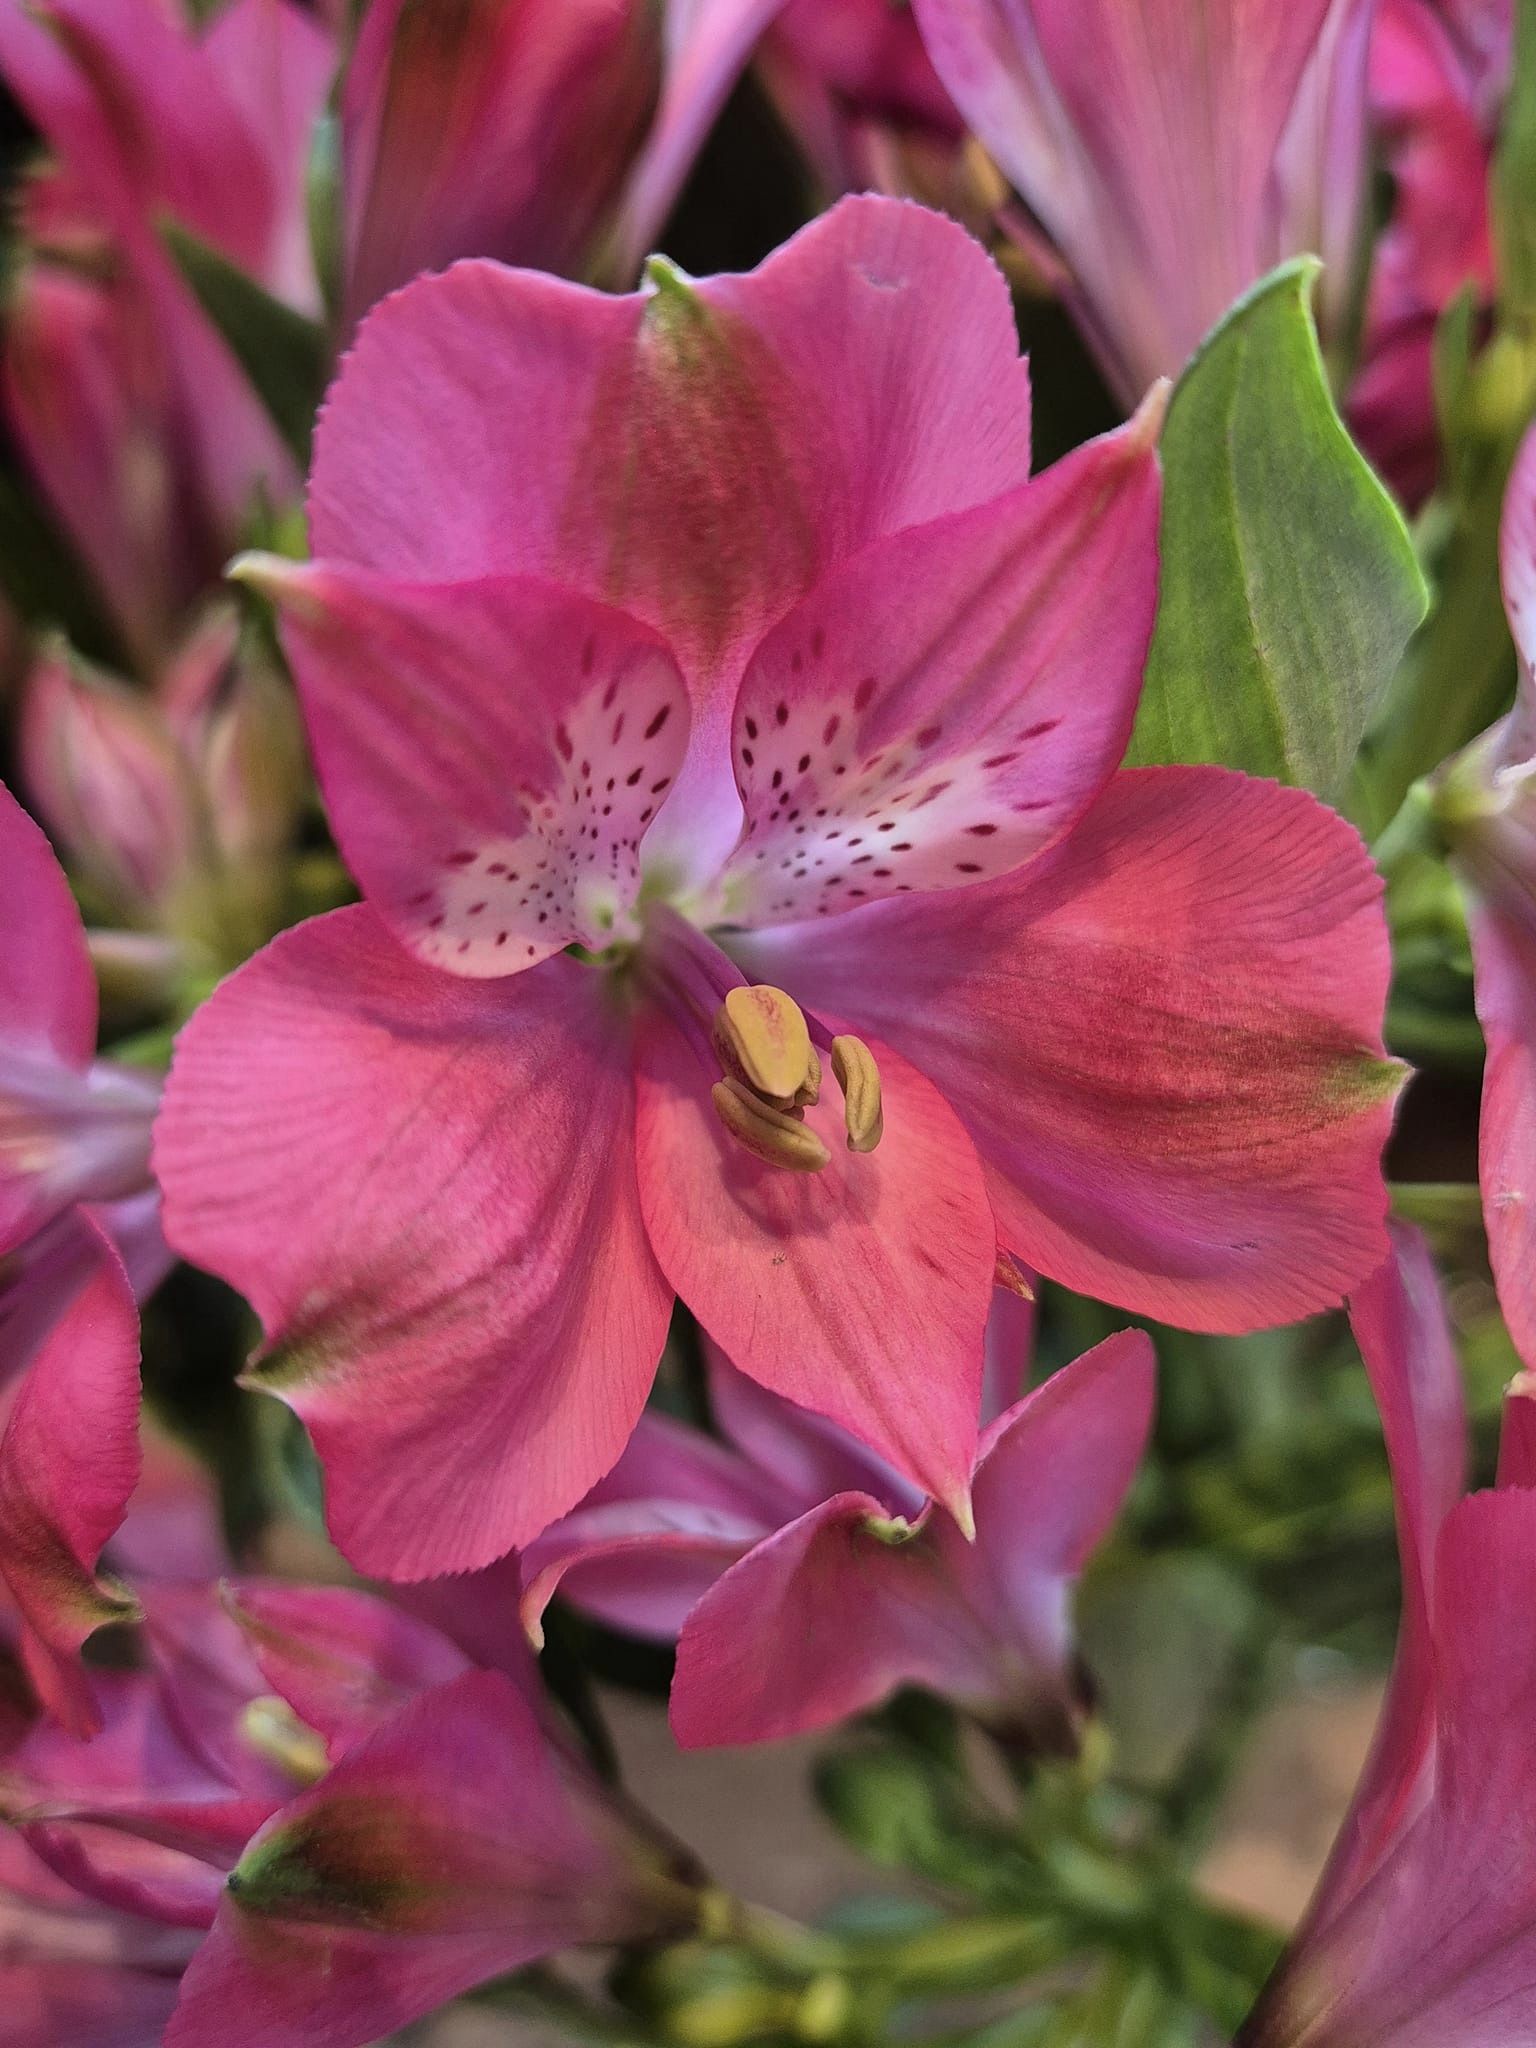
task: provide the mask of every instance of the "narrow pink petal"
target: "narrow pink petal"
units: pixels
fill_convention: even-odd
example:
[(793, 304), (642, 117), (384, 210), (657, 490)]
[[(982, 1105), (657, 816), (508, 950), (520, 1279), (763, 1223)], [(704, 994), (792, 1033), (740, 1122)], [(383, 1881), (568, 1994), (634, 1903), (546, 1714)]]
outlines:
[(708, 1387), (712, 1415), (717, 1427), (778, 1495), (783, 1520), (840, 1492), (866, 1492), (885, 1502), (887, 1511), (916, 1517), (925, 1498), (855, 1436), (820, 1415), (779, 1396), (734, 1368), (716, 1345), (707, 1346)]
[(94, 1267), (33, 1360), (0, 1439), (0, 1571), (25, 1621), (24, 1651), (33, 1682), (51, 1710), (77, 1733), (89, 1732), (96, 1719), (89, 1684), (77, 1662), (79, 1650), (96, 1627), (132, 1612), (132, 1604), (97, 1580), (95, 1569), (101, 1551), (122, 1520), (140, 1469), (138, 1318), (126, 1273), (104, 1235), (99, 1234)]
[(1403, 2048), (1511, 2048), (1536, 2031), (1536, 1895), (1529, 1847), (1536, 1816), (1529, 1728), (1535, 1701), (1528, 1569), (1536, 1542), (1536, 1492), (1508, 1489), (1471, 1496), (1452, 1511), (1442, 1530), (1436, 1576), (1434, 1627), (1437, 1707), (1436, 1770), (1432, 1802), (1398, 1838), (1389, 1858), (1334, 1919), (1295, 1947), (1242, 2040), (1253, 2048), (1343, 2048), (1344, 2043), (1379, 2041)]
[(265, 156), (273, 201), (260, 278), (271, 291), (299, 309), (319, 314), (319, 294), (310, 245), (307, 188), (316, 124), (324, 112), (338, 60), (337, 42), (313, 16), (291, 0), (234, 0), (217, 13), (201, 38), (202, 53)]
[(539, 1669), (517, 1620), (522, 1584), (520, 1555), (513, 1551), (478, 1571), (417, 1581), (393, 1588), (395, 1602), (444, 1637), (478, 1667), (503, 1673), (518, 1685), (528, 1699), (543, 1707), (547, 1699)]
[(299, 683), (318, 769), (342, 850), (380, 914), (419, 957), (455, 974), (488, 978), (519, 972), (575, 942), (601, 948), (639, 891), (639, 844), (676, 777), (687, 746), (688, 698), (674, 662), (656, 634), (623, 615), (549, 585), (505, 578), (448, 586), (414, 586), (323, 568), (288, 567), (274, 560), (250, 571), (279, 603), (284, 642)]
[(1019, 874), (957, 896), (904, 898), (862, 910), (857, 919), (791, 929), (739, 952), (750, 970), (886, 1039), (929, 1075), (963, 1117), (986, 1164), (1002, 1242), (1031, 1268), (1116, 1305), (1196, 1328), (1239, 1330), (1283, 1322), (1333, 1303), (1382, 1260), (1386, 1201), (1379, 1162), (1399, 1075), (1382, 1060), (1381, 1023), (1390, 961), (1378, 879), (1353, 831), (1309, 796), (1209, 767), (1122, 773), (1064, 844)]
[(748, 664), (737, 702), (732, 743), (746, 817), (744, 839), (725, 875), (733, 913), (756, 927), (845, 911), (901, 890), (951, 890), (1015, 869), (1062, 836), (1100, 793), (1130, 738), (1156, 606), (1160, 483), (1155, 444), (1162, 394), (1132, 425), (1080, 449), (1033, 482), (985, 506), (877, 543), (838, 568), (768, 636)]
[(48, 1057), (40, 1058), (0, 1042), (0, 1252), (12, 1251), (79, 1201), (113, 1203), (140, 1195), (147, 1185), (150, 1127), (159, 1099), (158, 1083), (150, 1076), (98, 1062), (82, 1074)]
[(329, 1516), (338, 1541), (361, 1570), (408, 1579), (487, 1564), (570, 1508), (617, 1456), (642, 1407), (664, 1339), (671, 1299), (644, 1240), (634, 1182), (631, 1091), (623, 1020), (609, 1009), (595, 971), (566, 959), (549, 961), (511, 991), (420, 968), (365, 907), (337, 912), (287, 933), (222, 987), (182, 1034), (157, 1131), (156, 1172), (166, 1192), (167, 1236), (183, 1254), (238, 1285), (260, 1314), (268, 1339), (254, 1378), (305, 1417), (326, 1467)]
[(641, 1204), (652, 1247), (667, 1278), (722, 1349), (753, 1379), (848, 1428), (924, 1490), (963, 1514), (976, 1431), (984, 1329), (995, 1262), (996, 1235), (978, 1163), (963, 1129), (938, 1092), (904, 1061), (876, 1046), (884, 1093), (885, 1137), (877, 1150), (860, 1156), (846, 1150), (835, 1086), (806, 1115), (832, 1154), (824, 1171), (801, 1175), (759, 1163), (725, 1132), (709, 1099), (711, 1075), (673, 1025), (656, 1015), (641, 1026), (638, 1071), (638, 1158)]
[(95, 1052), (97, 1017), (96, 988), (79, 911), (46, 837), (13, 797), (0, 784), (0, 870), (7, 882), (0, 896), (0, 1043), (82, 1071)]
[(542, 1614), (557, 1593), (609, 1626), (655, 1641), (675, 1640), (691, 1608), (725, 1570), (769, 1532), (761, 1520), (663, 1497), (647, 1501), (610, 1501), (576, 1510), (530, 1546), (523, 1559), (528, 1580), (521, 1609), (524, 1623), (535, 1643), (542, 1640)]
[(267, 1685), (289, 1704), (301, 1721), (324, 1737), (333, 1759), (422, 1691), (464, 1674), (470, 1661), (434, 1629), (374, 1595), (348, 1588), (296, 1586), (242, 1579), (226, 1588), (226, 1600)]
[(1435, 1555), (1441, 1527), (1464, 1490), (1467, 1459), (1467, 1425), (1459, 1362), (1430, 1252), (1419, 1232), (1394, 1223), (1391, 1257), (1350, 1300), (1351, 1322), (1381, 1415), (1392, 1475), (1402, 1582), (1402, 1604), (1394, 1665), (1369, 1756), (1310, 1909), (1312, 1919), (1324, 1917), (1364, 1880), (1390, 1846), (1416, 1793), (1434, 1736), (1434, 1651), (1431, 1634)]
[(621, 276), (632, 275), (644, 255), (652, 248), (698, 152), (764, 32), (785, 8), (785, 0), (672, 0), (666, 10), (665, 72), (660, 107), (625, 196), (617, 233), (616, 266)]
[(420, 271), (440, 269), (461, 256), (491, 256), (537, 269), (575, 274), (583, 271), (642, 134), (657, 83), (660, 38), (652, 10), (621, 0), (472, 0), (449, 11), (380, 0), (364, 16), (348, 71), (342, 106), (350, 319)]
[(1488, 1046), (1484, 1076), (1480, 1133), (1480, 1178), (1490, 1257), (1503, 1313), (1523, 1362), (1536, 1368), (1536, 1185), (1532, 1184), (1536, 1155), (1536, 932), (1524, 921), (1474, 897), (1469, 901), (1469, 931), (1473, 950), (1476, 1008)]
[(170, 2048), (363, 2048), (487, 1979), (569, 1946), (684, 1931), (690, 1895), (647, 1862), (653, 1851), (625, 1833), (620, 1817), (548, 1744), (533, 1708), (503, 1675), (477, 1671), (423, 1695), (355, 1747), (315, 1789), (295, 1801), (256, 1837), (232, 1877), (213, 1932), (187, 1972), (180, 2004), (164, 2038)]

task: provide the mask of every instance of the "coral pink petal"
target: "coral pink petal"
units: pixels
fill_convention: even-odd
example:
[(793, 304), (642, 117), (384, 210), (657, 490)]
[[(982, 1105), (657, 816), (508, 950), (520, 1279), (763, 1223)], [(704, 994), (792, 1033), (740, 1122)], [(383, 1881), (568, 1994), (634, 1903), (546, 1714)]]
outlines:
[(463, 1674), (471, 1666), (468, 1658), (436, 1630), (375, 1595), (348, 1588), (297, 1586), (257, 1580), (238, 1580), (226, 1587), (225, 1598), (267, 1686), (287, 1702), (301, 1721), (321, 1735), (334, 1758), (419, 1693)]
[(182, 1034), (156, 1135), (157, 1174), (166, 1193), (167, 1236), (183, 1254), (241, 1287), (260, 1315), (268, 1338), (254, 1378), (304, 1416), (326, 1468), (329, 1517), (338, 1541), (360, 1570), (407, 1579), (486, 1565), (569, 1509), (617, 1457), (641, 1410), (665, 1336), (671, 1297), (646, 1244), (635, 1190), (631, 1083), (623, 1019), (608, 1011), (593, 971), (565, 958), (548, 962), (511, 988), (442, 975), (413, 962), (366, 907), (339, 911), (286, 934), (224, 985)]
[(365, 1739), (255, 1838), (231, 1879), (213, 1931), (189, 1969), (164, 2048), (364, 2048), (487, 1979), (573, 1945), (682, 1931), (676, 1917), (687, 1896), (671, 1887), (668, 1910), (645, 1887), (615, 1812), (603, 1809), (597, 1789), (577, 1783), (516, 1686), (499, 1673), (473, 1672), (420, 1697)]
[(883, 1087), (885, 1135), (877, 1150), (861, 1155), (846, 1150), (837, 1089), (830, 1084), (806, 1121), (826, 1142), (831, 1162), (819, 1173), (795, 1173), (761, 1163), (727, 1134), (710, 1101), (711, 1074), (678, 1029), (655, 1014), (639, 1030), (638, 1157), (642, 1208), (653, 1249), (670, 1282), (728, 1356), (758, 1382), (850, 1429), (913, 1482), (963, 1515), (976, 1432), (984, 1330), (995, 1266), (996, 1236), (978, 1161), (965, 1132), (940, 1095), (906, 1061), (875, 1046)]
[(9, 792), (0, 785), (0, 870), (6, 885), (0, 893), (0, 1044), (82, 1071), (96, 1050), (97, 993), (80, 914), (48, 839)]
[(1117, 1305), (1191, 1327), (1240, 1331), (1286, 1321), (1331, 1304), (1379, 1264), (1386, 1248), (1380, 1156), (1400, 1075), (1383, 1061), (1381, 1026), (1390, 959), (1378, 878), (1353, 831), (1305, 793), (1198, 766), (1122, 773), (1063, 844), (1017, 875), (943, 900), (915, 896), (869, 907), (853, 919), (785, 930), (738, 952), (751, 972), (880, 1035), (921, 1068), (962, 1115), (984, 1160), (1002, 1242), (1034, 1270)]
[(490, 978), (518, 972), (575, 943), (601, 947), (639, 891), (639, 844), (675, 779), (687, 747), (688, 699), (676, 665), (653, 632), (621, 614), (548, 585), (504, 578), (451, 586), (411, 586), (333, 569), (288, 567), (273, 560), (249, 571), (277, 602), (329, 809), (342, 849), (374, 907), (418, 957), (458, 975)]
[(90, 1686), (77, 1660), (81, 1646), (97, 1627), (132, 1612), (132, 1605), (96, 1577), (96, 1560), (124, 1517), (139, 1471), (139, 1321), (127, 1275), (105, 1235), (98, 1231), (89, 1272), (30, 1364), (0, 1439), (0, 1572), (24, 1618), (24, 1656), (35, 1686), (50, 1709), (76, 1733), (88, 1733), (97, 1721)]
[(1160, 392), (1145, 416), (1073, 453), (1033, 482), (983, 507), (883, 540), (840, 566), (768, 636), (747, 666), (736, 708), (732, 742), (746, 819), (744, 839), (725, 875), (734, 916), (759, 927), (852, 909), (898, 891), (958, 889), (1016, 868), (1064, 835), (1116, 769), (1131, 733), (1156, 606), (1160, 482), (1155, 448)]
[(1474, 898), (1469, 905), (1469, 930), (1474, 956), (1476, 1006), (1487, 1044), (1480, 1128), (1480, 1177), (1490, 1256), (1503, 1312), (1523, 1363), (1536, 1370), (1536, 1091), (1536, 933), (1523, 922)]

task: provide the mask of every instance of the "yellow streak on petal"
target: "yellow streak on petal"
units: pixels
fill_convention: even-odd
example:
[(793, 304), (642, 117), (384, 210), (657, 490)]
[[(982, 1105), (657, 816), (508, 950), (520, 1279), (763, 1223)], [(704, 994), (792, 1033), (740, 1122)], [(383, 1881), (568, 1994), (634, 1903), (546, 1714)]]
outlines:
[(732, 1076), (714, 1084), (711, 1094), (716, 1113), (727, 1130), (743, 1147), (764, 1163), (800, 1172), (819, 1172), (830, 1162), (830, 1154), (818, 1135), (796, 1115), (764, 1101), (747, 1086)]
[(844, 1095), (845, 1124), (849, 1149), (857, 1153), (869, 1153), (877, 1147), (883, 1135), (883, 1116), (881, 1082), (874, 1056), (863, 1041), (850, 1034), (833, 1038), (831, 1053), (834, 1074)]

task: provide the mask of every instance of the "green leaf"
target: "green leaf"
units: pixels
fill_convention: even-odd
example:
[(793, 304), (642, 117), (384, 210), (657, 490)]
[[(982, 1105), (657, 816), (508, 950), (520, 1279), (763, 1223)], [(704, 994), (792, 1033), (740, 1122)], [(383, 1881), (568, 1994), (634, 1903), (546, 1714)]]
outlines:
[(1201, 347), (1174, 392), (1161, 444), (1165, 475), (1160, 604), (1143, 697), (1128, 759), (1132, 763), (1217, 762), (1335, 796), (1343, 789), (1365, 726), (1429, 600), (1403, 518), (1346, 433), (1332, 402), (1309, 306), (1318, 263), (1305, 257), (1280, 267), (1239, 301)]
[(160, 231), (202, 307), (221, 334), (300, 465), (307, 466), (313, 424), (329, 372), (329, 347), (323, 327), (274, 297), (221, 254), (177, 224), (166, 219)]

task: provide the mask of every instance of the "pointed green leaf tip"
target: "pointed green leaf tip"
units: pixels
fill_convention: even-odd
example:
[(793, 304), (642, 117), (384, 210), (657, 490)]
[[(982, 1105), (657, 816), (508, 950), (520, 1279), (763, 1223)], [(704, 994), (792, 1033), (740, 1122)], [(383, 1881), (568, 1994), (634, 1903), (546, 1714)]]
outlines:
[(1234, 306), (1193, 358), (1174, 392), (1161, 445), (1165, 475), (1160, 606), (1129, 763), (1217, 762), (1336, 798), (1343, 789), (1365, 728), (1429, 602), (1427, 589), (1401, 514), (1350, 439), (1333, 404), (1310, 310), (1317, 260), (1303, 257), (1276, 270)]

